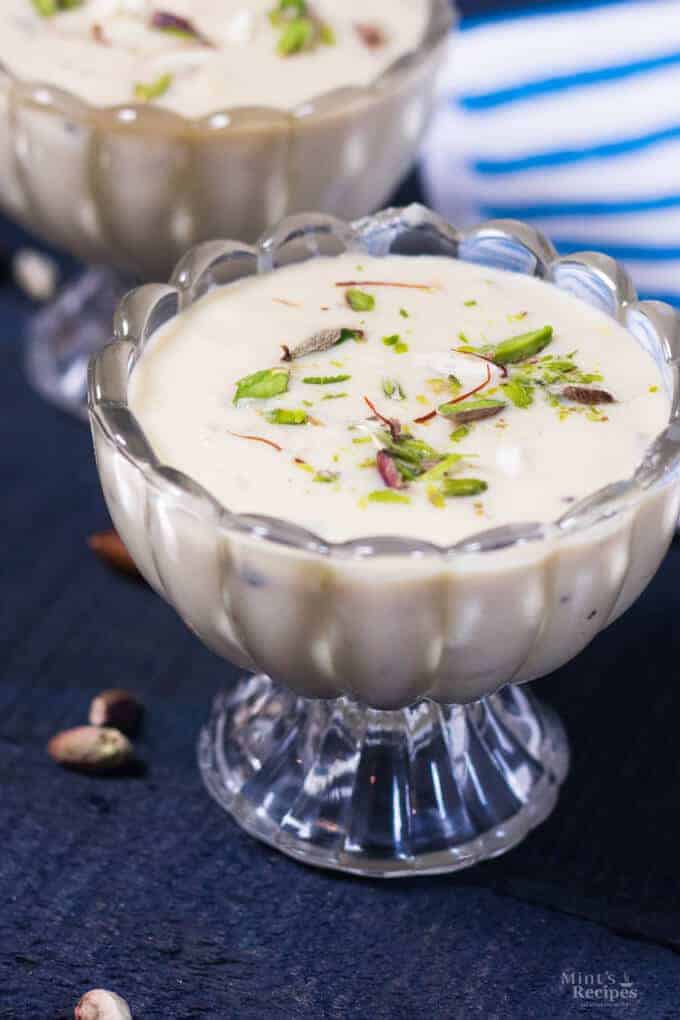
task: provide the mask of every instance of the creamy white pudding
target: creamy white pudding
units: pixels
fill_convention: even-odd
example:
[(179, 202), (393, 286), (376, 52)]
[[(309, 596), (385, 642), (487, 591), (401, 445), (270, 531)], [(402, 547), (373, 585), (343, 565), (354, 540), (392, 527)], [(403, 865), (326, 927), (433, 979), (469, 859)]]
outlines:
[(540, 280), (439, 257), (369, 257), (348, 254), (290, 266), (213, 291), (158, 331), (135, 366), (130, 385), (130, 405), (160, 460), (195, 479), (233, 512), (281, 516), (336, 542), (366, 535), (403, 535), (449, 546), (470, 533), (508, 524), (556, 520), (579, 500), (607, 484), (629, 477), (669, 415), (669, 399), (656, 365), (621, 325), (568, 294)]
[(425, 33), (430, 7), (428, 0), (374, 0), (369, 10), (363, 0), (344, 0), (343, 4), (296, 0), (148, 0), (4, 0), (0, 14), (0, 59), (19, 79), (48, 81), (102, 107), (146, 100), (193, 118), (232, 106), (294, 107), (323, 92), (346, 86), (365, 86), (405, 52), (416, 49)]

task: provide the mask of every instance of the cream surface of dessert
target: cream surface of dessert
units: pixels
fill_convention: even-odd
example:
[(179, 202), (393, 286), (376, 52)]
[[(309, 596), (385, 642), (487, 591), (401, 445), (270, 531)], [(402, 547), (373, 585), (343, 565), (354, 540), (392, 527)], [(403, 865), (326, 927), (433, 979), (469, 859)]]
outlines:
[(160, 4), (146, 0), (5, 0), (0, 15), (0, 62), (24, 80), (41, 79), (68, 90), (98, 106), (112, 106), (137, 101), (152, 102), (189, 117), (198, 117), (226, 107), (257, 106), (292, 108), (323, 92), (342, 87), (367, 85), (399, 57), (417, 48), (424, 35), (429, 15), (429, 0), (377, 0), (368, 7), (360, 0), (345, 0), (342, 4), (301, 0), (164, 0)]
[(670, 399), (655, 363), (621, 324), (556, 287), (533, 278), (435, 256), (376, 258), (346, 254), (286, 267), (215, 290), (158, 330), (138, 361), (131, 379), (130, 405), (159, 459), (195, 479), (233, 512), (280, 516), (335, 542), (371, 535), (402, 535), (448, 547), (476, 531), (514, 524), (556, 520), (587, 495), (631, 475), (669, 416)]

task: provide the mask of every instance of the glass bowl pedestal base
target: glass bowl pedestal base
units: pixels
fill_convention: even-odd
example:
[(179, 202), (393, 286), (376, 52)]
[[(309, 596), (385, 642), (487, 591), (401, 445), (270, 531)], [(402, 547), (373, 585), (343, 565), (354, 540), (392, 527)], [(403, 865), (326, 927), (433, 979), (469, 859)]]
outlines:
[(304, 863), (371, 877), (393, 877), (456, 871), (500, 854), (518, 843), (551, 812), (568, 769), (569, 752), (563, 729), (554, 712), (537, 701), (527, 688), (510, 687), (468, 706), (443, 706), (425, 700), (403, 710), (379, 711), (346, 700), (322, 701), (302, 699), (263, 675), (243, 677), (233, 689), (216, 697), (211, 718), (199, 737), (199, 759), (202, 775), (211, 794), (248, 833)]
[(87, 421), (87, 372), (91, 355), (101, 350), (111, 339), (115, 308), (122, 297), (133, 285), (132, 279), (106, 267), (89, 268), (62, 288), (56, 297), (43, 308), (33, 314), (28, 327), (25, 350), (25, 369), (29, 382), (40, 395), (63, 410)]

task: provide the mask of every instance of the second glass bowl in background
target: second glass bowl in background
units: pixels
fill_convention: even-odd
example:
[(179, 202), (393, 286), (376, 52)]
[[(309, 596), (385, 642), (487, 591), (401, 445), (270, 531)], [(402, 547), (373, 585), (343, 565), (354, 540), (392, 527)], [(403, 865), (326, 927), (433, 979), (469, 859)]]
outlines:
[(214, 237), (239, 237), (251, 242), (285, 215), (313, 208), (350, 220), (382, 206), (411, 165), (432, 111), (436, 79), (454, 18), (449, 0), (431, 0), (430, 22), (420, 46), (394, 63), (370, 85), (322, 92), (294, 110), (261, 107), (224, 109), (194, 120), (148, 104), (130, 104), (108, 109), (96, 108), (74, 95), (40, 82), (22, 82), (0, 68), (0, 207), (9, 216), (45, 240), (90, 264), (109, 266), (128, 274), (122, 284), (99, 272), (38, 318), (32, 331), (28, 363), (31, 380), (43, 394), (69, 410), (84, 411), (86, 357), (107, 339), (112, 312), (111, 295), (128, 288), (130, 280), (165, 279), (186, 248)]

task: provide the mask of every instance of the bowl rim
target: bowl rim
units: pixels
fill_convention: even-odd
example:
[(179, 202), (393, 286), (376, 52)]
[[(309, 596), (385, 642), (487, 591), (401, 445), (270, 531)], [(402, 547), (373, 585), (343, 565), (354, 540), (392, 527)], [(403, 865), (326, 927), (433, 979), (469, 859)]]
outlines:
[[(648, 494), (680, 480), (680, 312), (663, 302), (639, 300), (628, 273), (614, 259), (596, 252), (580, 252), (560, 257), (549, 240), (534, 228), (517, 220), (489, 220), (461, 231), (419, 203), (400, 208), (391, 208), (349, 223), (323, 213), (290, 215), (252, 246), (233, 241), (210, 241), (194, 247), (179, 261), (169, 285), (147, 284), (127, 293), (117, 308), (113, 341), (91, 359), (88, 374), (88, 410), (94, 437), (100, 428), (120, 456), (143, 475), (145, 483), (164, 495), (189, 501), (195, 514), (210, 514), (221, 529), (319, 556), (360, 559), (398, 555), (412, 557), (473, 555), (533, 543), (547, 543), (590, 530), (637, 507)], [(266, 515), (234, 513), (192, 477), (160, 462), (127, 403), (127, 385), (137, 358), (156, 329), (218, 284), (212, 274), (218, 266), (236, 258), (250, 261), (249, 275), (271, 272), (277, 265), (277, 255), (287, 243), (303, 240), (312, 258), (329, 254), (313, 248), (320, 238), (332, 238), (350, 251), (366, 254), (388, 254), (395, 239), (417, 232), (430, 239), (435, 235), (450, 256), (488, 264), (478, 254), (513, 243), (527, 268), (520, 270), (570, 291), (556, 276), (576, 272), (600, 288), (611, 302), (611, 313), (651, 353), (650, 344), (672, 401), (668, 424), (650, 445), (632, 475), (587, 495), (553, 521), (508, 524), (475, 532), (448, 546), (402, 536), (363, 536), (346, 541), (332, 541), (286, 519)]]
[(396, 87), (444, 44), (459, 22), (457, 6), (447, 0), (428, 0), (430, 13), (425, 33), (415, 48), (400, 55), (365, 85), (353, 86), (349, 85), (315, 94), (292, 108), (263, 105), (218, 106), (215, 110), (195, 116), (187, 116), (162, 105), (134, 101), (109, 105), (94, 105), (73, 91), (39, 79), (24, 79), (12, 71), (0, 60), (0, 85), (8, 85), (21, 100), (74, 122), (79, 121), (91, 123), (99, 131), (119, 131), (144, 133), (149, 130), (172, 137), (220, 134), (230, 130), (257, 130), (267, 120), (286, 129), (293, 123), (311, 121), (341, 114), (362, 100), (378, 98), (393, 86)]

